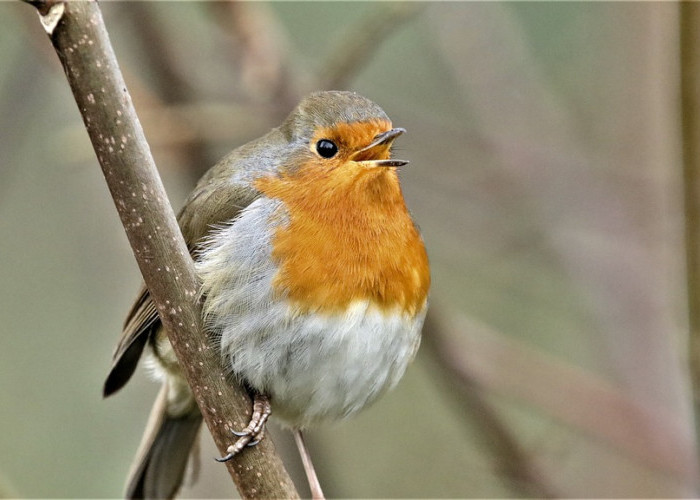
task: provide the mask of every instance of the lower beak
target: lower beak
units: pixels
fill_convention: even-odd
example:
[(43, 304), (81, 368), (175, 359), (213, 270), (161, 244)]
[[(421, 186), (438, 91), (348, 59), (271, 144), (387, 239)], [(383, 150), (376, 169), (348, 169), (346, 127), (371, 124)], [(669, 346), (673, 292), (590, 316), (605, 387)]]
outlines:
[(385, 159), (383, 160), (366, 160), (358, 163), (361, 163), (369, 166), (384, 167), (398, 167), (403, 166), (409, 163), (409, 162), (405, 160)]

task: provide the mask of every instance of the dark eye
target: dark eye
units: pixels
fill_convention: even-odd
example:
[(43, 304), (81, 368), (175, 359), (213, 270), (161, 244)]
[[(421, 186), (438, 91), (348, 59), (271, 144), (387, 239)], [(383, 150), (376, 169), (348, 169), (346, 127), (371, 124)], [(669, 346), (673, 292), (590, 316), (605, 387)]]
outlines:
[(316, 149), (319, 155), (325, 158), (330, 158), (336, 155), (338, 151), (337, 145), (333, 142), (327, 139), (320, 139), (316, 145)]

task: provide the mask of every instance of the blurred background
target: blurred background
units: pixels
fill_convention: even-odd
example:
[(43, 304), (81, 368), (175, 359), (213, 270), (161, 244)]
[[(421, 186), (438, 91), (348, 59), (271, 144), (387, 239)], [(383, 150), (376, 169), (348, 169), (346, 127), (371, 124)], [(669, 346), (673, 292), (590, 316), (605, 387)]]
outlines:
[[(102, 2), (106, 25), (157, 163), (176, 211), (197, 178), (226, 152), (278, 125), (304, 93), (322, 88), (353, 89), (382, 105), (396, 125), (409, 130), (397, 143), (401, 157), (412, 161), (401, 173), (406, 199), (424, 234), (432, 264), (431, 310), (419, 356), (398, 388), (353, 420), (325, 426), (306, 433), (324, 490), (330, 497), (690, 497), (698, 495), (697, 454), (688, 359), (682, 163), (679, 94), (679, 12), (674, 3), (152, 3)], [(141, 278), (57, 58), (30, 5), (2, 2), (0, 14), (0, 497), (118, 497), (158, 387), (143, 368), (117, 396), (103, 401), (101, 389), (124, 318)], [(218, 453), (204, 431), (200, 482), (183, 490), (185, 497), (230, 497), (236, 493), (224, 468), (210, 459)], [(289, 435), (272, 430), (301, 491), (307, 491)]]

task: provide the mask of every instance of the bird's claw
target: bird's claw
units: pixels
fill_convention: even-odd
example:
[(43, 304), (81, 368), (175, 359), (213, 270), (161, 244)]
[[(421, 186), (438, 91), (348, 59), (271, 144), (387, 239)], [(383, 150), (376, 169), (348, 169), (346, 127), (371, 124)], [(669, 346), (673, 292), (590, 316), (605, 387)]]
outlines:
[(221, 463), (226, 462), (235, 456), (235, 453), (229, 453), (223, 457), (219, 458), (215, 457), (214, 458), (216, 461)]
[(269, 400), (266, 396), (260, 395), (255, 395), (253, 402), (253, 413), (250, 421), (246, 428), (241, 431), (230, 430), (239, 439), (227, 448), (227, 454), (223, 457), (214, 459), (220, 462), (225, 462), (231, 459), (245, 448), (257, 445), (262, 439), (264, 434), (265, 424), (271, 413), (271, 408)]

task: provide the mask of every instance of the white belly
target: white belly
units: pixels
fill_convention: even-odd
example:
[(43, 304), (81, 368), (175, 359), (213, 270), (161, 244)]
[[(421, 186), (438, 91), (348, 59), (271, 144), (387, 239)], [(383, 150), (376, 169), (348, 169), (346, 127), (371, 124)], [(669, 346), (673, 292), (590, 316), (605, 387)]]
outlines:
[(222, 337), (221, 345), (228, 358), (232, 370), (256, 389), (270, 396), (274, 414), (291, 426), (304, 427), (318, 420), (342, 418), (357, 412), (399, 381), (418, 348), (422, 319), (410, 319), (399, 314), (387, 314), (363, 302), (354, 304), (349, 312), (342, 316), (313, 317), (307, 316), (289, 317), (290, 309), (280, 304), (273, 307), (279, 312), (278, 328), (268, 332), (240, 332)]

